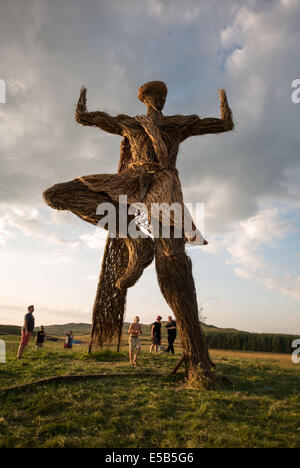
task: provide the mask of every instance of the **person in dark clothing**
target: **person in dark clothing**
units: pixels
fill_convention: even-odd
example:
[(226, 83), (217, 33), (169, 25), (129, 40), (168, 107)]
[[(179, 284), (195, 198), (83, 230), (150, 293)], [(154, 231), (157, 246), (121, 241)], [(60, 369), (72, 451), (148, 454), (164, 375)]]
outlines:
[(168, 347), (166, 351), (168, 354), (171, 350), (171, 352), (174, 356), (175, 353), (174, 348), (174, 342), (176, 338), (177, 326), (175, 320), (173, 320), (171, 316), (169, 316), (167, 325), (164, 327), (167, 329), (168, 335)]
[(46, 334), (44, 328), (44, 326), (41, 326), (39, 331), (37, 333), (35, 342), (37, 350), (38, 348), (42, 348), (44, 343)]
[(34, 329), (35, 321), (33, 314), (34, 310), (34, 307), (35, 306), (31, 305), (27, 308), (28, 312), (24, 318), (24, 324), (22, 328), (21, 335), (21, 342), (18, 351), (17, 358), (20, 359), (22, 358), (25, 347), (28, 345), (31, 335)]
[(66, 340), (65, 338), (64, 348), (72, 348), (73, 342), (73, 335), (72, 331), (67, 331), (66, 333), (65, 331)]
[(157, 353), (158, 351), (158, 346), (160, 346), (161, 342), (161, 323), (162, 317), (158, 315), (156, 321), (152, 324), (151, 331), (151, 335), (152, 343), (150, 347), (150, 353), (152, 353), (154, 346)]

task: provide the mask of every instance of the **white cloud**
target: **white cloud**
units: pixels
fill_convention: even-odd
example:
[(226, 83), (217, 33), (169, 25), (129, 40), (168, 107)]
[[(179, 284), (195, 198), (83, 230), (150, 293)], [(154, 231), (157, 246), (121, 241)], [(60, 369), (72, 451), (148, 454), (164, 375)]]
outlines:
[(262, 210), (256, 215), (243, 222), (238, 223), (234, 232), (226, 237), (222, 244), (227, 250), (230, 255), (228, 264), (234, 267), (235, 274), (243, 278), (253, 280), (261, 284), (269, 290), (273, 290), (290, 296), (296, 299), (300, 299), (300, 287), (299, 278), (293, 277), (289, 273), (284, 274), (278, 270), (270, 262), (266, 261), (261, 251), (262, 247), (276, 247), (276, 242), (287, 237), (296, 231), (293, 222), (283, 217), (282, 213), (276, 208)]
[(50, 235), (48, 239), (48, 241), (52, 244), (59, 245), (63, 247), (67, 247), (72, 249), (76, 249), (80, 245), (80, 241), (76, 239), (73, 238), (61, 237), (57, 234), (55, 233), (51, 235)]
[(280, 2), (283, 6), (288, 8), (293, 7), (299, 7), (299, 0), (280, 0)]
[(281, 239), (287, 236), (291, 233), (296, 232), (292, 222), (288, 219), (282, 217), (279, 208), (271, 208), (262, 210), (257, 214), (249, 219), (240, 223), (241, 228), (244, 232), (249, 240), (256, 241), (262, 243), (271, 244), (275, 240)]
[(91, 249), (103, 248), (105, 245), (107, 236), (107, 232), (99, 228), (95, 228), (95, 230), (94, 231), (80, 236), (80, 239), (82, 243)]
[(259, 22), (259, 18), (261, 16), (243, 5), (237, 12), (231, 25), (229, 25), (221, 31), (221, 40), (224, 47), (229, 48), (235, 45), (245, 43), (245, 35), (249, 32), (257, 29)]
[[(4, 245), (10, 240), (16, 238), (21, 238), (23, 236), (43, 239), (49, 246), (61, 246), (61, 253), (70, 250), (77, 250), (81, 245), (91, 249), (104, 247), (106, 240), (107, 232), (99, 228), (91, 227), (83, 223), (71, 222), (68, 216), (54, 217), (54, 224), (53, 218), (47, 219), (34, 207), (14, 204), (0, 204), (0, 244)], [(61, 229), (68, 227), (69, 221), (74, 230), (68, 230), (62, 236), (60, 233)], [(59, 260), (52, 258), (51, 262)], [(90, 231), (83, 234), (81, 234), (86, 230)], [(43, 256), (41, 261), (45, 262)], [(67, 257), (63, 257), (65, 262)]]
[(18, 233), (28, 237), (43, 237), (46, 233), (46, 221), (35, 208), (28, 206), (22, 206), (7, 204), (0, 204), (0, 243), (5, 244), (7, 240), (14, 238)]
[[(36, 326), (40, 326), (42, 324), (47, 325), (55, 323), (58, 324), (65, 324), (66, 322), (83, 321), (89, 324), (90, 320), (90, 311), (75, 307), (69, 308), (50, 307), (44, 304), (35, 305), (35, 314)], [(26, 306), (12, 303), (0, 303), (0, 320), (1, 324), (9, 324), (22, 326), (26, 310)]]

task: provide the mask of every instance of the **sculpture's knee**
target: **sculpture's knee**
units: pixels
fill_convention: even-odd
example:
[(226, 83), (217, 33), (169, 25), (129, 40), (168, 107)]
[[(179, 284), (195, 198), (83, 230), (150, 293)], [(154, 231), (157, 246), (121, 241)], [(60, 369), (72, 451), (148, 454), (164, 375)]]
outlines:
[(173, 243), (168, 244), (164, 244), (160, 243), (159, 248), (156, 248), (156, 268), (158, 277), (163, 279), (167, 281), (174, 282), (174, 284), (180, 283), (184, 284), (186, 280), (190, 277), (192, 271), (190, 258), (185, 253), (184, 245), (179, 243), (175, 247)]
[(66, 209), (65, 205), (64, 194), (64, 190), (65, 183), (61, 183), (63, 184), (56, 184), (49, 188), (43, 193), (43, 197), (45, 201), (50, 207), (58, 210), (62, 210)]
[(88, 188), (81, 182), (77, 179), (75, 179), (70, 181), (53, 185), (43, 193), (43, 197), (46, 203), (51, 207), (58, 210), (73, 210), (78, 209), (78, 201), (79, 195), (84, 193), (84, 195), (89, 192)]
[(169, 257), (169, 264), (176, 262), (179, 257), (186, 257), (185, 251), (184, 240), (180, 238), (178, 239), (157, 239), (155, 243), (156, 247), (156, 256), (158, 260), (160, 257), (163, 264)]

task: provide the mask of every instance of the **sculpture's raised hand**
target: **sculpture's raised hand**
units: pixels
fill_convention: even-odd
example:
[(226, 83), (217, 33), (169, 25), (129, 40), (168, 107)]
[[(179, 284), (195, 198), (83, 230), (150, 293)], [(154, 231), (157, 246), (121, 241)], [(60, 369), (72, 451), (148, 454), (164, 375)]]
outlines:
[(87, 90), (86, 87), (82, 86), (80, 92), (80, 96), (77, 104), (77, 108), (76, 110), (80, 112), (86, 112), (86, 94)]
[(219, 95), (221, 106), (222, 107), (228, 107), (228, 104), (226, 92), (224, 89), (219, 89)]
[(104, 112), (98, 111), (88, 112), (86, 106), (86, 95), (87, 91), (86, 87), (82, 86), (80, 92), (79, 100), (78, 101), (75, 112), (75, 120), (82, 125), (87, 126), (97, 127), (109, 133), (122, 135), (122, 129), (120, 125), (121, 120), (122, 120), (121, 116), (113, 117), (108, 114)]
[(220, 89), (219, 92), (220, 103), (221, 117), (224, 123), (224, 127), (225, 131), (231, 130), (234, 128), (234, 124), (232, 118), (232, 113), (228, 103), (227, 98), (226, 92), (224, 89)]
[(187, 138), (191, 136), (226, 132), (233, 130), (234, 126), (231, 109), (230, 108), (227, 99), (226, 91), (223, 89), (219, 89), (220, 108), (221, 112), (221, 118), (213, 118), (209, 117), (200, 119), (197, 115), (186, 116), (182, 116), (181, 121), (181, 128), (178, 128), (177, 133), (179, 135), (180, 141), (184, 141)]

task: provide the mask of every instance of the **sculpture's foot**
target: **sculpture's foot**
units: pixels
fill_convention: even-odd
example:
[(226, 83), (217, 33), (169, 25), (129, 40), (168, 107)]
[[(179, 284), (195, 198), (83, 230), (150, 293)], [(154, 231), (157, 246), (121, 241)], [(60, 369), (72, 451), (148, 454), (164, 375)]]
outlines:
[(133, 286), (138, 280), (142, 274), (145, 268), (150, 265), (154, 257), (154, 244), (151, 238), (140, 238), (134, 239), (130, 238), (126, 238), (125, 241), (128, 249), (129, 255), (129, 259), (127, 268), (125, 272), (120, 279), (117, 280), (116, 285), (117, 289), (126, 289)]

